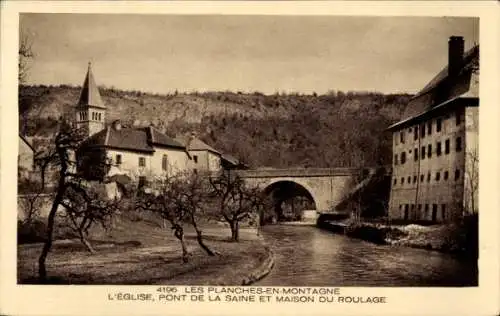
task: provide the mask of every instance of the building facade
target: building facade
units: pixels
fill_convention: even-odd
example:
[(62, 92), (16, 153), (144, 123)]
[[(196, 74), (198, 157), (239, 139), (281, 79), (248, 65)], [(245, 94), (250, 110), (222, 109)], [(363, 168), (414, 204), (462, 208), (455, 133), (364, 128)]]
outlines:
[(222, 157), (221, 153), (193, 135), (185, 137), (176, 137), (175, 140), (184, 145), (188, 151), (191, 157), (189, 164), (189, 168), (196, 172), (219, 172), (222, 167)]
[(466, 212), (477, 212), (478, 178), (478, 126), (479, 122), (478, 109), (479, 104), (478, 85), (479, 46), (475, 46), (465, 53), (463, 38), (454, 36), (449, 39), (448, 52), (448, 65), (411, 100), (403, 120), (389, 127), (393, 137), (393, 151), (392, 178), (389, 208), (389, 217), (393, 219), (402, 219), (414, 221), (448, 222), (458, 219)]

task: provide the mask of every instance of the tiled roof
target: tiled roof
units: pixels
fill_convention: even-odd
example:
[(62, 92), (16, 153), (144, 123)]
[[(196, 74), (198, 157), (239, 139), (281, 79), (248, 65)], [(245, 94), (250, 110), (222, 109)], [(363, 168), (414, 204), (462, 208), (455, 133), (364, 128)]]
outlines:
[(105, 108), (105, 106), (102, 100), (97, 86), (94, 79), (91, 68), (91, 64), (89, 63), (87, 72), (78, 103), (79, 106), (84, 106), (88, 105), (96, 107)]
[[(414, 99), (436, 88), (439, 84), (448, 79), (448, 66), (445, 66), (425, 87), (414, 96)], [(471, 66), (475, 61), (476, 63), (479, 56), (479, 46), (476, 45), (469, 50), (465, 53), (463, 59), (462, 70), (463, 70)]]
[(177, 141), (184, 145), (187, 149), (187, 150), (194, 151), (210, 151), (216, 154), (220, 154), (220, 152), (215, 149), (196, 137), (184, 136), (179, 136), (177, 137), (176, 138), (176, 142)]
[(157, 130), (153, 127), (148, 127), (151, 139), (151, 144), (156, 145), (171, 147), (182, 148), (183, 150), (186, 146), (176, 140), (173, 139)]
[(444, 67), (424, 88), (413, 97), (407, 105), (400, 121), (390, 126), (389, 130), (403, 126), (422, 118), (426, 117), (428, 113), (434, 113), (434, 108), (443, 108), (444, 105), (449, 106), (458, 102), (450, 102), (460, 98), (477, 98), (478, 86), (474, 79), (475, 75), (472, 69), (478, 65), (479, 59), (479, 46), (476, 45), (464, 54), (463, 61), (461, 68), (457, 75), (451, 76), (448, 75), (448, 66)]
[(154, 146), (160, 146), (184, 149), (184, 146), (175, 141), (166, 135), (158, 131), (151, 127), (139, 128), (124, 128), (116, 129), (108, 126), (107, 128), (93, 135), (83, 143), (83, 147), (100, 147), (111, 148), (143, 152), (154, 152)]

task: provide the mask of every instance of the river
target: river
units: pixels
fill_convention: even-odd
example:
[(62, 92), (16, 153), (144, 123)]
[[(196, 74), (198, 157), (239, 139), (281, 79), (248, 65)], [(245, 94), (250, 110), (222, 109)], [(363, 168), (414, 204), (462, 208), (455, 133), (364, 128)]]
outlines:
[(262, 227), (262, 233), (275, 255), (275, 266), (269, 274), (254, 285), (261, 286), (265, 285), (274, 286), (473, 286), (477, 285), (477, 263), (463, 261), (446, 254), (426, 250), (403, 247), (393, 247), (373, 244), (362, 240), (353, 239), (311, 226), (271, 225)]

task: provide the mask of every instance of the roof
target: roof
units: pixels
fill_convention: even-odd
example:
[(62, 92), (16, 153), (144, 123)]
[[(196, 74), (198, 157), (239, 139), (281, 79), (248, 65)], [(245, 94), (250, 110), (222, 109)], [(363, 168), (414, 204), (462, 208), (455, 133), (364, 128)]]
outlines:
[(78, 103), (78, 106), (86, 106), (88, 105), (101, 108), (106, 108), (101, 98), (98, 88), (96, 84), (93, 76), (91, 67), (91, 63), (88, 63), (88, 69), (87, 74), (85, 78), (80, 96)]
[[(466, 94), (455, 97), (444, 102), (438, 105), (433, 107), (430, 109), (416, 115), (400, 121), (392, 125), (387, 128), (389, 130), (399, 127), (413, 124), (414, 122), (419, 121), (425, 119), (429, 116), (448, 108), (448, 107), (461, 104), (465, 104), (469, 106), (478, 106), (479, 102), (478, 102), (477, 98), (466, 97), (467, 93)], [(466, 102), (460, 102), (464, 100)]]
[[(417, 98), (422, 95), (434, 89), (440, 85), (440, 84), (448, 79), (448, 66), (445, 66), (426, 86), (416, 94), (413, 98)], [(476, 45), (470, 49), (464, 54), (462, 67), (462, 71), (472, 66), (476, 62), (478, 61), (479, 55), (479, 47), (480, 46)]]
[(220, 152), (215, 149), (196, 137), (184, 136), (179, 136), (175, 138), (175, 140), (182, 144), (190, 151), (209, 151), (214, 153), (220, 155)]
[(82, 146), (83, 147), (101, 147), (119, 149), (142, 152), (154, 153), (154, 147), (157, 146), (184, 149), (183, 145), (177, 142), (166, 135), (158, 131), (151, 127), (135, 128), (124, 128), (116, 129), (108, 126), (107, 128), (93, 135), (86, 140)]
[[(461, 102), (455, 102), (458, 98), (477, 99), (478, 87), (474, 80), (474, 74), (472, 70), (478, 66), (479, 60), (479, 47), (477, 44), (464, 54), (463, 61), (460, 66), (460, 70), (457, 75), (449, 76), (448, 71), (448, 66), (444, 67), (430, 82), (411, 99), (405, 110), (402, 120), (388, 127), (388, 130), (405, 125), (428, 116), (428, 113), (436, 113), (434, 109), (441, 110), (450, 106), (459, 104)], [(471, 105), (479, 104), (476, 102)]]
[(20, 134), (19, 135), (19, 136), (23, 142), (27, 144), (32, 151), (34, 152), (35, 150), (33, 146), (28, 140), (27, 138)]

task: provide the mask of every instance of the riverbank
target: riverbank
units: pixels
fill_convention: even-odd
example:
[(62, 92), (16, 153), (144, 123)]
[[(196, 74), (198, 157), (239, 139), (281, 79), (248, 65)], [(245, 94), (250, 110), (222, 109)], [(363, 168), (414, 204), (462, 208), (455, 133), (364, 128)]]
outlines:
[[(114, 223), (114, 228), (108, 233), (98, 234), (91, 242), (97, 253), (91, 254), (76, 240), (59, 240), (55, 242), (47, 260), (47, 268), (49, 276), (49, 283), (56, 284), (188, 284), (207, 285), (243, 285), (250, 284), (266, 275), (274, 264), (272, 252), (254, 228), (240, 228), (240, 242), (229, 242), (230, 231), (218, 225), (203, 225), (204, 242), (215, 252), (216, 256), (209, 256), (198, 246), (194, 230), (186, 226), (186, 241), (190, 257), (187, 263), (182, 263), (180, 243), (171, 232), (151, 223), (137, 222), (122, 219)], [(18, 282), (25, 284), (37, 283), (37, 261), (42, 245), (38, 243), (18, 245)]]
[(390, 225), (366, 222), (354, 223), (348, 221), (331, 221), (327, 220), (318, 222), (318, 227), (337, 233), (345, 234), (350, 237), (364, 240), (378, 244), (394, 246), (401, 246), (431, 250), (472, 258), (477, 256), (477, 217), (466, 217), (461, 222), (447, 224), (426, 226), (413, 224), (405, 225)]

